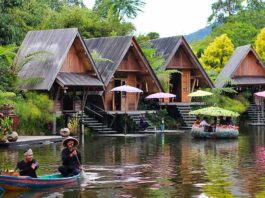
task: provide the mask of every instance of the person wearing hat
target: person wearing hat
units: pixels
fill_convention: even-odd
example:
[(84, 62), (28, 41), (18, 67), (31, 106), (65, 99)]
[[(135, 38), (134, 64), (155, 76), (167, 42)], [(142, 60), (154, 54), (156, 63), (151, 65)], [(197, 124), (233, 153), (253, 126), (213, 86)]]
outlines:
[(24, 160), (21, 161), (17, 163), (16, 170), (20, 170), (19, 171), (20, 176), (24, 176), (37, 177), (36, 171), (39, 167), (39, 163), (34, 159), (33, 158), (33, 153), (32, 149), (29, 149), (24, 152)]
[(79, 144), (78, 140), (72, 137), (67, 137), (63, 142), (63, 146), (66, 147), (62, 150), (61, 154), (62, 164), (58, 169), (58, 170), (64, 177), (68, 177), (73, 176), (79, 174), (82, 168), (81, 163), (81, 155), (79, 151), (78, 152), (77, 147)]

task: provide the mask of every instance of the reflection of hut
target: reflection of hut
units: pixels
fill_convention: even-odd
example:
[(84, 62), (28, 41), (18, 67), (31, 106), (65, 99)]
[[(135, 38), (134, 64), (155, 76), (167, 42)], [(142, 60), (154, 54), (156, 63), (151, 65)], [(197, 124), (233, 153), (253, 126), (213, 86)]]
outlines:
[(20, 78), (25, 79), (35, 78), (39, 80), (35, 83), (26, 83), (21, 86), (22, 89), (33, 90), (48, 94), (50, 98), (54, 101), (54, 105), (56, 114), (71, 114), (83, 110), (87, 96), (92, 91), (98, 91), (103, 90), (103, 85), (89, 53), (77, 28), (71, 28), (67, 29), (46, 30), (36, 31), (32, 31), (28, 32), (19, 50), (16, 58), (16, 62), (21, 62), (26, 57), (31, 54), (39, 54), (40, 57), (28, 62), (24, 65), (19, 73)]
[(103, 108), (107, 111), (117, 111), (122, 110), (133, 111), (137, 110), (140, 98), (138, 94), (132, 94), (128, 93), (126, 105), (125, 102), (125, 95), (118, 92), (109, 92), (112, 88), (126, 84), (135, 87), (142, 89), (144, 93), (142, 94), (146, 95), (157, 92), (162, 91), (162, 88), (156, 76), (145, 57), (134, 37), (130, 36), (120, 36), (116, 37), (111, 37), (97, 38), (89, 39), (85, 40), (87, 48), (91, 51), (90, 52), (94, 51), (99, 54), (102, 59), (94, 60), (97, 68), (105, 86), (106, 86), (106, 90), (101, 94), (101, 98), (94, 102)]

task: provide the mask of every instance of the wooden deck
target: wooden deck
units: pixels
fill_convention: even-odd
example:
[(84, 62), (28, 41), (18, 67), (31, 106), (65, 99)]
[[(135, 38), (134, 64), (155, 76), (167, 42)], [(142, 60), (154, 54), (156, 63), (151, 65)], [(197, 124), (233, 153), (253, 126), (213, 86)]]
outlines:
[(19, 136), (17, 141), (15, 142), (7, 142), (3, 144), (0, 144), (0, 147), (19, 146), (24, 145), (43, 144), (50, 144), (56, 142), (61, 142), (63, 139), (63, 137), (59, 136)]

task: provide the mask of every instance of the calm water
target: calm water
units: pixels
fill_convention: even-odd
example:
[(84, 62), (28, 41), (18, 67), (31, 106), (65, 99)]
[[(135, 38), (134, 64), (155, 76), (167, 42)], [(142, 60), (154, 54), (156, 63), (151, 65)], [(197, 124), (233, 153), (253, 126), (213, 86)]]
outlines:
[[(121, 197), (125, 198), (136, 197), (265, 197), (265, 128), (241, 128), (240, 133), (240, 137), (236, 140), (193, 140), (188, 132), (180, 135), (167, 134), (163, 135), (159, 134), (146, 137), (131, 138), (95, 137), (85, 138), (85, 143), (79, 147), (83, 155), (83, 160), (86, 171), (86, 177), (81, 183), (79, 187), (69, 187), (61, 189), (43, 192), (9, 193), (4, 194), (3, 197), (97, 197)], [(48, 144), (43, 146), (33, 146), (34, 156), (41, 164), (38, 174), (52, 173), (56, 171), (57, 167), (60, 162), (60, 156), (61, 144)], [(23, 153), (25, 146), (12, 149), (1, 149), (0, 168), (12, 168), (18, 160), (23, 158)]]

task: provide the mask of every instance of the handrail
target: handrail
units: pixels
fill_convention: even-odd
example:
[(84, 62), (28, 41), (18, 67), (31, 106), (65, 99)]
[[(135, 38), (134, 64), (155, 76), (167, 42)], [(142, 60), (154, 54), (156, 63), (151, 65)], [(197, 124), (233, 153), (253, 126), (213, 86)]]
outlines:
[(98, 115), (99, 117), (103, 118), (103, 116), (95, 111), (94, 111), (86, 106), (85, 107), (86, 109), (94, 114)]
[[(90, 105), (96, 108), (102, 112), (104, 112), (106, 115), (107, 113), (105, 110), (98, 106), (94, 104), (90, 103)], [(114, 119), (115, 116), (111, 114), (108, 115), (111, 115)]]

